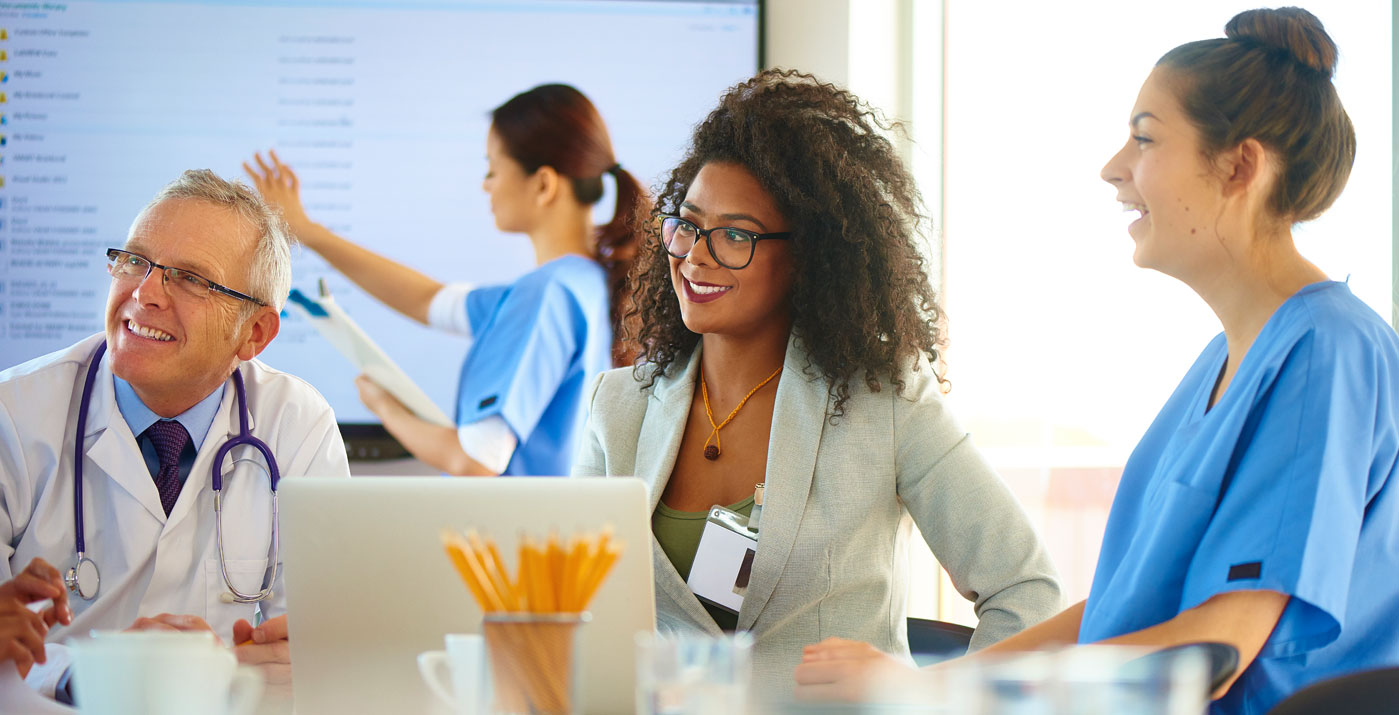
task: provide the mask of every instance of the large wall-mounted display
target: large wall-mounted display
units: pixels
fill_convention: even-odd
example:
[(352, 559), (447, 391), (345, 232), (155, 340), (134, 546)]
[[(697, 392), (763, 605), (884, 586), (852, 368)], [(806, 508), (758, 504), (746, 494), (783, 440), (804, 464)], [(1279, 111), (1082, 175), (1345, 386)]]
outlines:
[[(0, 3), (0, 370), (59, 348), (101, 329), (107, 288), (103, 249), (122, 246), (130, 221), (156, 191), (186, 168), (210, 168), (227, 177), (241, 176), (240, 163), (270, 147), (299, 172), (309, 215), (338, 233), (445, 281), (506, 282), (532, 268), (533, 253), (525, 236), (498, 233), (481, 189), (489, 111), (516, 93), (545, 82), (573, 83), (593, 100), (609, 124), (618, 160), (648, 185), (677, 161), (692, 127), (705, 116), (725, 88), (752, 74), (759, 66), (759, 2), (647, 2), (638, 0), (404, 1), (304, 0), (300, 2), (118, 2)], [(335, 298), (450, 415), (464, 347), (460, 340), (420, 327), (365, 296), (310, 251), (295, 252), (294, 285), (310, 295), (324, 278)], [(308, 379), (329, 399), (343, 423), (373, 423), (353, 387), (354, 369), (303, 321), (290, 314), (263, 361)], [(612, 200), (604, 196), (597, 221), (609, 220)]]

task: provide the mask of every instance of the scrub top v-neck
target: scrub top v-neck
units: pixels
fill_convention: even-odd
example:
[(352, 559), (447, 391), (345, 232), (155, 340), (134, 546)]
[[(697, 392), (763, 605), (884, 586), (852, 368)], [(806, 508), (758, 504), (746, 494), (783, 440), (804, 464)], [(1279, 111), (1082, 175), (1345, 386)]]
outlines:
[(1094, 642), (1157, 625), (1224, 592), (1271, 589), (1292, 598), (1259, 656), (1225, 697), (1211, 705), (1214, 712), (1261, 713), (1290, 693), (1314, 681), (1364, 667), (1399, 663), (1399, 492), (1393, 477), (1399, 457), (1399, 336), (1343, 283), (1323, 282), (1302, 288), (1275, 312), (1243, 358), (1233, 379), (1211, 408), (1208, 402), (1228, 353), (1222, 333), (1209, 344), (1163, 408), (1129, 459), (1112, 506), (1095, 577), (1082, 620), (1080, 642)]

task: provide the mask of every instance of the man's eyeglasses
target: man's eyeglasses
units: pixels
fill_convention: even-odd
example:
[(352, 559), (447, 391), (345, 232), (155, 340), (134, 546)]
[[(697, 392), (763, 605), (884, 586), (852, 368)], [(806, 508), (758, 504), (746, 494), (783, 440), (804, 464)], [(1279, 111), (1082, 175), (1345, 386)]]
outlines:
[(734, 270), (743, 269), (752, 262), (757, 241), (771, 239), (790, 239), (791, 232), (758, 233), (733, 227), (717, 227), (709, 229), (701, 229), (688, 220), (670, 215), (659, 215), (656, 220), (660, 223), (660, 236), (662, 244), (669, 255), (682, 259), (687, 257), (701, 239), (708, 240), (710, 255), (722, 266)]
[(172, 287), (173, 292), (192, 298), (205, 299), (214, 291), (260, 306), (268, 305), (261, 300), (228, 288), (189, 271), (157, 264), (140, 255), (119, 249), (111, 248), (106, 251), (109, 272), (115, 280), (142, 282), (149, 276), (152, 269), (160, 269), (164, 284)]

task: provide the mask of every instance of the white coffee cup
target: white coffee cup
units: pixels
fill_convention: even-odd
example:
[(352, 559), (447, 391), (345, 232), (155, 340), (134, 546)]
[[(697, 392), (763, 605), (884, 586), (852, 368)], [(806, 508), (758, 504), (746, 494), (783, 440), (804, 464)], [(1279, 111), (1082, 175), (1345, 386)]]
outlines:
[(72, 686), (79, 712), (112, 715), (171, 715), (193, 713), (213, 715), (247, 715), (255, 709), (262, 692), (262, 676), (255, 668), (239, 665), (233, 653), (217, 643), (211, 632), (93, 632), (91, 638), (70, 641), (73, 654)]
[(446, 650), (425, 651), (418, 656), (418, 664), (421, 675), (434, 694), (451, 707), (454, 715), (483, 715), (487, 713), (490, 700), (490, 684), (486, 662), (484, 638), (478, 634), (446, 634), (445, 639)]

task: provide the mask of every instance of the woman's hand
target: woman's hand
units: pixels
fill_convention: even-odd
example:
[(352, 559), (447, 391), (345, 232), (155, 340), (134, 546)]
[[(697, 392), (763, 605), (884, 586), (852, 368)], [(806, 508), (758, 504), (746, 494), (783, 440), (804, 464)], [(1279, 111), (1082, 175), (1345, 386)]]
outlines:
[(897, 695), (903, 688), (887, 686), (919, 681), (919, 672), (910, 665), (865, 643), (838, 638), (830, 638), (804, 648), (802, 662), (794, 671), (796, 699), (803, 701), (838, 701), (851, 702), (876, 700), (875, 693)]
[[(71, 624), (73, 615), (67, 601), (67, 593), (58, 570), (40, 558), (35, 558), (25, 569), (9, 581), (0, 585), (0, 661), (13, 660), (22, 679), (35, 663), (46, 663), (45, 640), (50, 626), (56, 623)], [(37, 612), (30, 609), (29, 604), (52, 599), (52, 605)]]
[(369, 376), (361, 374), (355, 378), (355, 384), (358, 390), (361, 401), (372, 412), (382, 420), (392, 414), (411, 413), (399, 400), (375, 382)]
[(306, 214), (299, 195), (299, 180), (293, 170), (281, 161), (273, 150), (268, 151), (269, 158), (266, 162), (260, 153), (255, 153), (256, 170), (245, 161), (242, 166), (265, 201), (280, 211), (295, 236), (304, 244), (317, 251), (315, 243), (318, 234), (314, 229), (318, 227)]
[(253, 165), (243, 162), (243, 168), (267, 203), (281, 212), (291, 231), (302, 244), (314, 251), (331, 266), (372, 296), (411, 319), (426, 325), (431, 301), (443, 287), (441, 283), (411, 268), (337, 235), (325, 226), (311, 220), (306, 213), (299, 194), (299, 180), (294, 171), (280, 160), (275, 151), (269, 151), (265, 160), (261, 153), (253, 155)]
[(222, 640), (208, 623), (202, 618), (194, 615), (162, 613), (152, 617), (140, 617), (125, 631), (206, 632), (212, 634), (216, 643), (222, 644)]
[(355, 379), (361, 401), (377, 416), (381, 419), (386, 430), (415, 458), (448, 474), (460, 476), (496, 476), (496, 472), (486, 467), (466, 453), (459, 440), (456, 427), (443, 426), (421, 419), (395, 397), (363, 373)]

